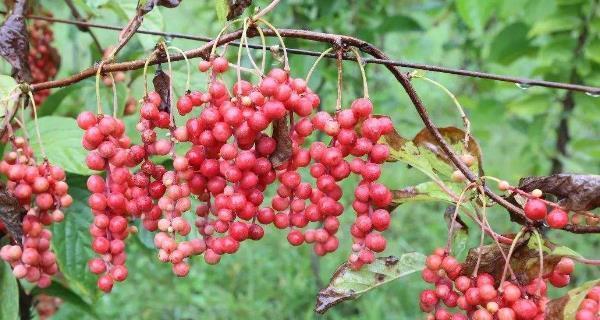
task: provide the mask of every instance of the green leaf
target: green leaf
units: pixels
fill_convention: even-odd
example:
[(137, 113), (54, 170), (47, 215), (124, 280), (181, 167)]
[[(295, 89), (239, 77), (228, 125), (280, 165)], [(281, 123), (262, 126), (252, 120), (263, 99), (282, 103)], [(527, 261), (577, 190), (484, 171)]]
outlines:
[(60, 89), (51, 93), (49, 97), (43, 102), (43, 107), (39, 108), (38, 113), (38, 117), (43, 117), (51, 115), (60, 107), (62, 102), (66, 98), (71, 94), (79, 91), (83, 87), (83, 83), (79, 83), (77, 84), (71, 85)]
[(218, 20), (222, 23), (226, 22), (227, 20), (227, 16), (229, 9), (228, 1), (226, 0), (215, 0), (215, 8)]
[(504, 65), (509, 65), (521, 57), (534, 51), (534, 47), (530, 45), (530, 41), (527, 37), (528, 27), (524, 24), (520, 22), (508, 25), (499, 32), (492, 40), (490, 48), (489, 59)]
[(9, 105), (9, 101), (12, 100), (10, 96), (14, 94), (15, 89), (17, 88), (17, 84), (15, 80), (11, 77), (6, 75), (0, 75), (0, 117), (3, 118)]
[(600, 39), (595, 39), (589, 43), (585, 48), (585, 57), (595, 62), (600, 64)]
[(569, 299), (568, 303), (565, 306), (563, 312), (563, 319), (575, 319), (576, 312), (583, 301), (585, 297), (591, 288), (599, 284), (600, 280), (596, 279), (596, 280), (589, 281), (583, 284), (583, 285), (568, 292), (567, 295)]
[(553, 105), (552, 102), (553, 97), (548, 94), (530, 94), (528, 95), (523, 95), (509, 103), (507, 106), (508, 111), (525, 119), (531, 120), (534, 116), (547, 113)]
[(494, 13), (495, 8), (497, 8), (497, 1), (493, 0), (488, 0), (484, 1), (478, 0), (456, 0), (456, 7), (458, 14), (465, 24), (472, 29), (478, 32), (481, 32), (486, 24)]
[(379, 27), (377, 27), (378, 32), (384, 33), (399, 32), (416, 31), (420, 31), (424, 29), (417, 20), (407, 15), (398, 14), (400, 15), (395, 15), (386, 17), (383, 21)]
[(16, 320), (20, 317), (18, 315), (19, 307), (19, 296), (17, 280), (13, 275), (10, 267), (7, 262), (2, 261), (0, 264), (0, 319), (7, 320)]
[(556, 256), (565, 256), (582, 257), (582, 255), (570, 248), (565, 246), (559, 246), (554, 248), (553, 248), (550, 254)]
[[(49, 116), (38, 119), (38, 123), (43, 145), (48, 158), (51, 163), (61, 166), (65, 171), (82, 175), (87, 175), (94, 174), (92, 170), (88, 169), (85, 163), (87, 152), (81, 145), (83, 131), (76, 125), (76, 120), (72, 118), (53, 116)], [(40, 145), (38, 141), (35, 137), (35, 123), (30, 121), (27, 127), (31, 138), (31, 145), (35, 154), (41, 155)]]
[(561, 31), (565, 31), (575, 29), (579, 25), (580, 21), (578, 17), (570, 15), (563, 15), (559, 16), (555, 16), (546, 18), (535, 23), (529, 32), (528, 36), (529, 38)]
[(546, 306), (546, 315), (547, 319), (575, 319), (578, 309), (589, 291), (594, 287), (600, 284), (600, 279), (596, 279), (585, 283), (579, 287), (571, 290), (565, 295), (559, 298), (549, 301)]
[(92, 220), (92, 216), (90, 210), (86, 204), (86, 200), (89, 194), (85, 189), (71, 187), (69, 191), (74, 200), (73, 204), (65, 212), (65, 220), (61, 223), (53, 224), (52, 229), (53, 232), (52, 247), (56, 255), (58, 264), (61, 271), (74, 291), (90, 300), (94, 300), (97, 295), (96, 276), (89, 272), (87, 265), (88, 260), (95, 256), (91, 248), (91, 237), (88, 230), (89, 225)]
[(415, 252), (403, 254), (399, 257), (390, 256), (377, 258), (373, 263), (363, 266), (363, 268), (357, 271), (352, 270), (346, 262), (338, 268), (332, 277), (328, 286), (320, 291), (317, 297), (317, 303), (315, 309), (317, 313), (325, 313), (328, 309), (341, 302), (358, 298), (362, 294), (370, 290), (396, 279), (406, 276), (423, 269), (425, 260), (425, 256), (420, 253)]
[(31, 294), (34, 296), (40, 294), (44, 294), (55, 297), (61, 298), (65, 302), (76, 307), (80, 310), (85, 312), (86, 314), (91, 315), (95, 318), (99, 318), (98, 317), (92, 306), (88, 303), (81, 297), (70, 289), (59, 282), (53, 281), (50, 286), (46, 288), (42, 288), (36, 287), (33, 289)]
[[(417, 185), (408, 187), (401, 189), (392, 191), (393, 197), (392, 203), (395, 205), (399, 205), (410, 202), (425, 201), (439, 201), (446, 202), (451, 204), (455, 203), (451, 197), (445, 192), (442, 189), (438, 184), (432, 181), (428, 181)], [(443, 183), (456, 194), (460, 194), (462, 188), (462, 184), (456, 183)]]
[(143, 227), (143, 223), (139, 220), (134, 222), (134, 224), (137, 228), (138, 230), (137, 234), (137, 238), (139, 241), (143, 246), (144, 247), (153, 251), (156, 250), (156, 246), (154, 244), (154, 235), (155, 234)]

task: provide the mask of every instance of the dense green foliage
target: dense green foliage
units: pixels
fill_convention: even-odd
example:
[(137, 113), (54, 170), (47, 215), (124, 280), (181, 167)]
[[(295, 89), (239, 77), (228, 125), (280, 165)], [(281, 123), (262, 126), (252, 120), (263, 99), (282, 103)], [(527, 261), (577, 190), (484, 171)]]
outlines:
[[(276, 26), (352, 35), (373, 43), (395, 59), (543, 79), (600, 86), (600, 9), (596, 0), (464, 0), (446, 1), (386, 0), (368, 1), (346, 0), (291, 0), (282, 2), (267, 18)], [(66, 300), (54, 319), (88, 318), (94, 313), (103, 319), (268, 319), (314, 319), (315, 295), (340, 263), (345, 261), (350, 241), (348, 232), (342, 233), (340, 251), (318, 260), (308, 247), (295, 248), (288, 245), (283, 236), (267, 228), (264, 242), (245, 244), (237, 255), (225, 257), (218, 266), (209, 266), (200, 260), (192, 262), (192, 270), (187, 278), (174, 278), (169, 266), (156, 263), (154, 250), (145, 245), (152, 242), (143, 232), (127, 241), (132, 244), (128, 260), (129, 278), (109, 295), (100, 295), (84, 264), (91, 253), (87, 228), (91, 215), (86, 205), (85, 179), (77, 174), (88, 174), (77, 156), (79, 145), (69, 133), (76, 125), (63, 118), (58, 132), (55, 118), (41, 118), (42, 130), (55, 131), (44, 136), (47, 148), (64, 150), (55, 161), (70, 172), (69, 183), (76, 202), (68, 211), (65, 222), (54, 226), (54, 242), (66, 283), (86, 302)], [(516, 183), (520, 177), (549, 174), (554, 156), (562, 162), (565, 172), (600, 172), (600, 125), (599, 99), (582, 93), (571, 94), (576, 104), (572, 111), (564, 111), (567, 92), (544, 88), (521, 89), (513, 84), (430, 73), (426, 74), (448, 87), (465, 107), (472, 124), (472, 131), (483, 149), (484, 169), (491, 175)], [(443, 215), (445, 204), (405, 204), (395, 211), (385, 254), (396, 255), (412, 251), (427, 253), (445, 243), (447, 232)], [(341, 304), (322, 317), (330, 319), (413, 319), (419, 317), (417, 292), (423, 287), (417, 273), (369, 292), (353, 303)], [(389, 115), (402, 136), (411, 137), (423, 128), (422, 123), (398, 84), (381, 66), (369, 65), (366, 69), (376, 113)], [(213, 1), (185, 1), (176, 9), (155, 9), (141, 28), (210, 36), (215, 36), (224, 24), (217, 19)], [(93, 64), (100, 56), (87, 34), (72, 26), (55, 24), (56, 46), (60, 50), (62, 62), (58, 78), (70, 75)], [(43, 115), (72, 117), (84, 109), (95, 110), (94, 80), (86, 80), (76, 86), (55, 90), (42, 108)], [(95, 22), (123, 25), (132, 14), (136, 0), (78, 0), (77, 6)], [(461, 126), (461, 121), (450, 99), (430, 84), (415, 79), (415, 84), (437, 126)], [(336, 66), (330, 61), (323, 61), (312, 78), (311, 85), (319, 90), (325, 109), (334, 110)], [(387, 164), (382, 181), (392, 189), (427, 181), (423, 175), (400, 164)], [(547, 235), (587, 256), (598, 255), (599, 237), (551, 232)], [(147, 57), (158, 37), (136, 35), (117, 59), (122, 61)], [(361, 94), (360, 74), (355, 64), (344, 63), (344, 104)], [(567, 118), (571, 137), (568, 146), (568, 156), (558, 155), (555, 144), (558, 124), (563, 117)], [(506, 212), (494, 207), (490, 216), (496, 231), (511, 232)], [(315, 58), (292, 55), (292, 75), (305, 75)], [(142, 71), (129, 73), (131, 97), (141, 98), (143, 89)], [(56, 17), (69, 17), (70, 13), (60, 0), (39, 2)], [(600, 276), (600, 270), (580, 266), (573, 286)], [(175, 89), (179, 95), (183, 90), (186, 75), (185, 62), (174, 64), (176, 76)], [(103, 45), (116, 43), (117, 33), (102, 30), (94, 30)], [(326, 47), (302, 41), (291, 40), (286, 42), (289, 47), (322, 50)], [(198, 47), (200, 43), (188, 40), (172, 39), (170, 44), (185, 49)], [(204, 89), (206, 78), (193, 70), (192, 87)], [(112, 94), (108, 88), (102, 88), (104, 110), (111, 108)], [(118, 92), (121, 108), (130, 90), (120, 83)], [(470, 234), (472, 247), (477, 244), (479, 233), (474, 231)], [(126, 117), (133, 128), (137, 115)], [(354, 181), (346, 181), (348, 191), (353, 188)], [(265, 5), (269, 1), (257, 0), (254, 4)]]

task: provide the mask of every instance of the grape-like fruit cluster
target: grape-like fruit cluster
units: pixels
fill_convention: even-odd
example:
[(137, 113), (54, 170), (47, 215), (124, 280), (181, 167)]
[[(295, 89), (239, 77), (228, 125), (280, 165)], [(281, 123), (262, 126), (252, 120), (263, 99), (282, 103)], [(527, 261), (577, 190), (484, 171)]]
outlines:
[(102, 291), (110, 292), (115, 281), (122, 281), (126, 279), (128, 271), (125, 265), (126, 257), (124, 241), (135, 228), (128, 225), (131, 217), (140, 216), (145, 203), (151, 203), (143, 190), (135, 186), (130, 170), (142, 161), (145, 153), (142, 147), (133, 145), (125, 132), (125, 126), (122, 121), (109, 116), (95, 115), (90, 112), (83, 112), (77, 117), (78, 126), (86, 131), (83, 137), (83, 147), (90, 151), (86, 158), (86, 164), (90, 169), (105, 172), (106, 176), (92, 175), (87, 179), (87, 188), (92, 193), (88, 200), (88, 204), (92, 210), (94, 220), (90, 227), (90, 232), (93, 238), (92, 243), (92, 249), (100, 256), (89, 261), (88, 265), (91, 272), (100, 275), (97, 285)]
[(437, 249), (426, 260), (426, 267), (422, 272), (423, 280), (434, 285), (435, 288), (422, 291), (420, 297), (420, 306), (422, 311), (428, 313), (428, 319), (443, 320), (471, 319), (478, 320), (543, 320), (545, 307), (548, 301), (546, 280), (555, 287), (564, 287), (570, 282), (570, 274), (574, 271), (574, 263), (571, 259), (563, 258), (559, 261), (550, 273), (541, 278), (537, 278), (524, 285), (509, 280), (499, 284), (500, 280), (487, 273), (482, 273), (473, 277), (463, 274), (463, 267), (456, 258), (449, 254), (443, 249)]
[(596, 320), (600, 319), (600, 285), (596, 285), (591, 289), (589, 290), (584, 299), (581, 303), (576, 314), (575, 319), (578, 320)]
[(68, 186), (65, 180), (65, 173), (61, 168), (52, 165), (46, 160), (40, 164), (36, 164), (33, 152), (25, 138), (21, 137), (10, 137), (12, 150), (5, 154), (4, 158), (0, 163), (0, 171), (7, 179), (6, 190), (14, 196), (27, 212), (22, 221), (22, 245), (5, 245), (0, 250), (0, 258), (10, 263), (16, 278), (22, 278), (41, 287), (48, 287), (51, 282), (50, 277), (58, 272), (55, 255), (50, 248), (52, 233), (47, 227), (55, 222), (61, 222), (64, 218), (63, 209), (69, 207), (73, 200), (68, 193)]
[[(386, 242), (381, 233), (390, 225), (390, 215), (386, 208), (392, 200), (391, 192), (377, 181), (381, 174), (381, 165), (389, 155), (388, 146), (378, 143), (381, 136), (391, 132), (394, 126), (388, 117), (374, 117), (372, 102), (365, 98), (355, 100), (349, 109), (339, 111), (334, 115), (324, 112), (313, 113), (320, 103), (320, 97), (311, 90), (303, 79), (290, 77), (288, 72), (275, 67), (256, 84), (240, 79), (229, 88), (219, 77), (229, 70), (229, 62), (221, 56), (199, 63), (199, 71), (209, 73), (210, 81), (206, 92), (188, 91), (177, 100), (178, 123), (185, 116), (185, 123), (178, 127), (158, 93), (151, 92), (142, 100), (139, 121), (136, 128), (141, 137), (142, 145), (131, 145), (120, 120), (84, 112), (78, 118), (78, 125), (86, 131), (83, 140), (84, 147), (90, 151), (86, 162), (89, 168), (105, 172), (107, 179), (95, 174), (88, 181), (88, 188), (92, 193), (89, 203), (95, 216), (91, 231), (94, 238), (93, 249), (102, 256), (89, 262), (91, 272), (103, 275), (97, 284), (106, 292), (111, 291), (113, 280), (120, 281), (126, 277), (124, 243), (129, 219), (140, 218), (145, 229), (156, 232), (154, 240), (160, 261), (172, 263), (173, 272), (179, 277), (189, 273), (189, 257), (202, 254), (207, 264), (217, 264), (223, 255), (237, 252), (242, 241), (262, 239), (265, 231), (262, 225), (273, 224), (276, 228), (286, 230), (288, 242), (296, 247), (304, 243), (313, 244), (316, 254), (323, 255), (335, 251), (339, 244), (336, 234), (340, 225), (338, 217), (344, 212), (340, 182), (353, 173), (361, 177), (353, 205), (357, 217), (351, 232), (355, 240), (349, 260), (354, 270), (374, 261), (376, 252), (385, 250)], [(312, 141), (311, 135), (317, 130), (330, 140), (328, 144)], [(272, 184), (276, 193), (269, 204), (264, 203), (264, 192)], [(171, 157), (173, 167), (169, 170), (156, 160)], [(176, 143), (185, 143), (187, 148), (180, 156), (175, 153)], [(185, 216), (189, 211), (195, 214), (195, 221)], [(193, 200), (201, 202), (192, 209)], [(317, 227), (310, 227), (309, 223), (319, 223)]]
[[(60, 57), (57, 50), (52, 45), (54, 35), (49, 22), (40, 20), (36, 20), (28, 26), (30, 46), (28, 57), (29, 66), (30, 66), (33, 83), (45, 82), (54, 79), (60, 64)], [(50, 93), (49, 89), (34, 92), (34, 97), (36, 105), (40, 106)], [(44, 15), (51, 17), (49, 12)]]

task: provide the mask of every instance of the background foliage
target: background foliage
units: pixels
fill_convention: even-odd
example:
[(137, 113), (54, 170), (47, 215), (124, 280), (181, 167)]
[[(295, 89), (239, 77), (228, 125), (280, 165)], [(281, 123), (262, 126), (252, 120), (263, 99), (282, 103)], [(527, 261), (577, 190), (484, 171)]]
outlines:
[[(68, 298), (54, 318), (153, 319), (314, 318), (315, 295), (340, 263), (346, 259), (350, 241), (347, 232), (341, 239), (340, 250), (318, 261), (309, 247), (291, 248), (282, 234), (268, 228), (264, 242), (244, 244), (238, 255), (224, 258), (218, 266), (208, 266), (200, 260), (194, 262), (189, 277), (182, 279), (173, 276), (168, 265), (157, 263), (146, 233), (130, 238), (129, 278), (109, 295), (100, 295), (84, 265), (91, 253), (87, 228), (91, 215), (86, 207), (85, 175), (89, 173), (82, 163), (84, 151), (79, 145), (80, 132), (71, 118), (83, 109), (95, 110), (94, 82), (90, 80), (70, 87), (54, 91), (42, 108), (41, 126), (51, 160), (69, 171), (70, 191), (77, 202), (69, 209), (65, 222), (54, 227), (54, 245), (67, 288), (57, 284), (50, 288)], [(281, 3), (268, 19), (278, 26), (352, 35), (370, 41), (396, 59), (551, 80), (600, 86), (600, 9), (596, 0), (425, 0), (329, 0), (288, 0)], [(588, 95), (541, 88), (522, 89), (512, 84), (437, 74), (426, 74), (452, 90), (465, 107), (471, 120), (474, 134), (482, 146), (486, 173), (515, 182), (521, 177), (551, 173), (553, 157), (561, 161), (565, 172), (600, 173), (600, 115), (597, 98)], [(420, 317), (417, 292), (424, 286), (417, 273), (374, 290), (353, 303), (340, 304), (323, 317), (329, 319), (414, 319)], [(404, 204), (394, 212), (386, 254), (395, 255), (413, 251), (427, 253), (446, 242), (446, 225), (442, 217), (445, 204)], [(210, 36), (216, 35), (223, 24), (218, 20), (214, 1), (184, 1), (177, 9), (156, 8), (148, 16), (141, 28)], [(405, 137), (413, 137), (423, 126), (397, 83), (382, 66), (367, 66), (371, 92), (377, 113), (391, 115), (398, 131)], [(54, 24), (55, 43), (63, 58), (58, 78), (71, 75), (99, 60), (100, 54), (92, 44), (90, 37), (73, 26)], [(75, 0), (78, 9), (95, 22), (123, 25), (134, 12), (136, 0)], [(451, 100), (427, 83), (414, 81), (438, 126), (461, 125)], [(325, 109), (333, 110), (335, 101), (335, 65), (329, 61), (323, 63), (312, 78), (311, 86), (318, 89)], [(398, 188), (426, 181), (426, 176), (399, 164), (388, 164), (383, 179), (389, 187)], [(587, 256), (598, 255), (599, 237), (550, 232), (549, 236)], [(124, 61), (147, 56), (158, 37), (136, 35), (117, 59)], [(355, 64), (344, 63), (344, 103), (361, 94), (360, 74)], [(130, 89), (121, 83), (117, 91), (121, 109), (128, 95), (141, 99), (143, 83), (140, 71), (129, 73)], [(555, 143), (560, 120), (566, 119), (571, 137), (566, 156), (557, 153)], [(292, 75), (304, 76), (315, 58), (291, 56)], [(62, 1), (41, 0), (40, 4), (58, 17), (70, 18), (70, 13)], [(511, 232), (505, 212), (496, 208), (490, 215), (497, 231)], [(580, 266), (573, 286), (600, 276), (599, 270)], [(117, 32), (94, 30), (104, 47), (117, 42)], [(175, 89), (180, 95), (185, 83), (185, 63), (177, 63)], [(304, 42), (289, 40), (287, 46), (317, 50), (326, 48)], [(200, 46), (199, 42), (166, 39), (184, 50)], [(205, 88), (204, 76), (193, 72), (192, 88)], [(104, 110), (111, 108), (111, 91), (103, 87)], [(574, 99), (575, 108), (565, 107), (567, 99)], [(471, 244), (475, 245), (478, 235), (471, 231)], [(126, 118), (133, 128), (136, 115)], [(255, 5), (265, 5), (268, 1), (256, 0)], [(9, 70), (7, 64), (1, 64), (3, 72)]]

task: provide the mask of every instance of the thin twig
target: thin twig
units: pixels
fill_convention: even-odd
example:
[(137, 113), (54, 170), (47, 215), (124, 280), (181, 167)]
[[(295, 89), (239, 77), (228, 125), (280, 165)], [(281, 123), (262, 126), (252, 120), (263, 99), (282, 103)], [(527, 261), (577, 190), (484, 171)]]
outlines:
[[(483, 72), (452, 68), (405, 61), (397, 61), (387, 59), (365, 58), (363, 60), (365, 64), (376, 64), (389, 65), (429, 71), (477, 78), (533, 86), (553, 88), (586, 93), (594, 95), (600, 93), (600, 88), (576, 84), (547, 81), (520, 77), (501, 75)], [(109, 30), (116, 31), (120, 31), (124, 27), (111, 25), (70, 20), (32, 15), (25, 16), (30, 19), (47, 21)], [(138, 29), (137, 33), (151, 35), (192, 40), (206, 42), (214, 40), (209, 37), (178, 33), (172, 33), (148, 30), (142, 30)], [(321, 52), (292, 48), (288, 48), (288, 53), (311, 56), (319, 56)], [(262, 46), (250, 44), (249, 47), (253, 49), (262, 49)], [(324, 56), (327, 58), (334, 59), (336, 58), (334, 54)], [(355, 60), (355, 58), (344, 56), (344, 60)], [(6, 11), (0, 11), (0, 14), (6, 14)], [(238, 45), (235, 41), (231, 45)]]

